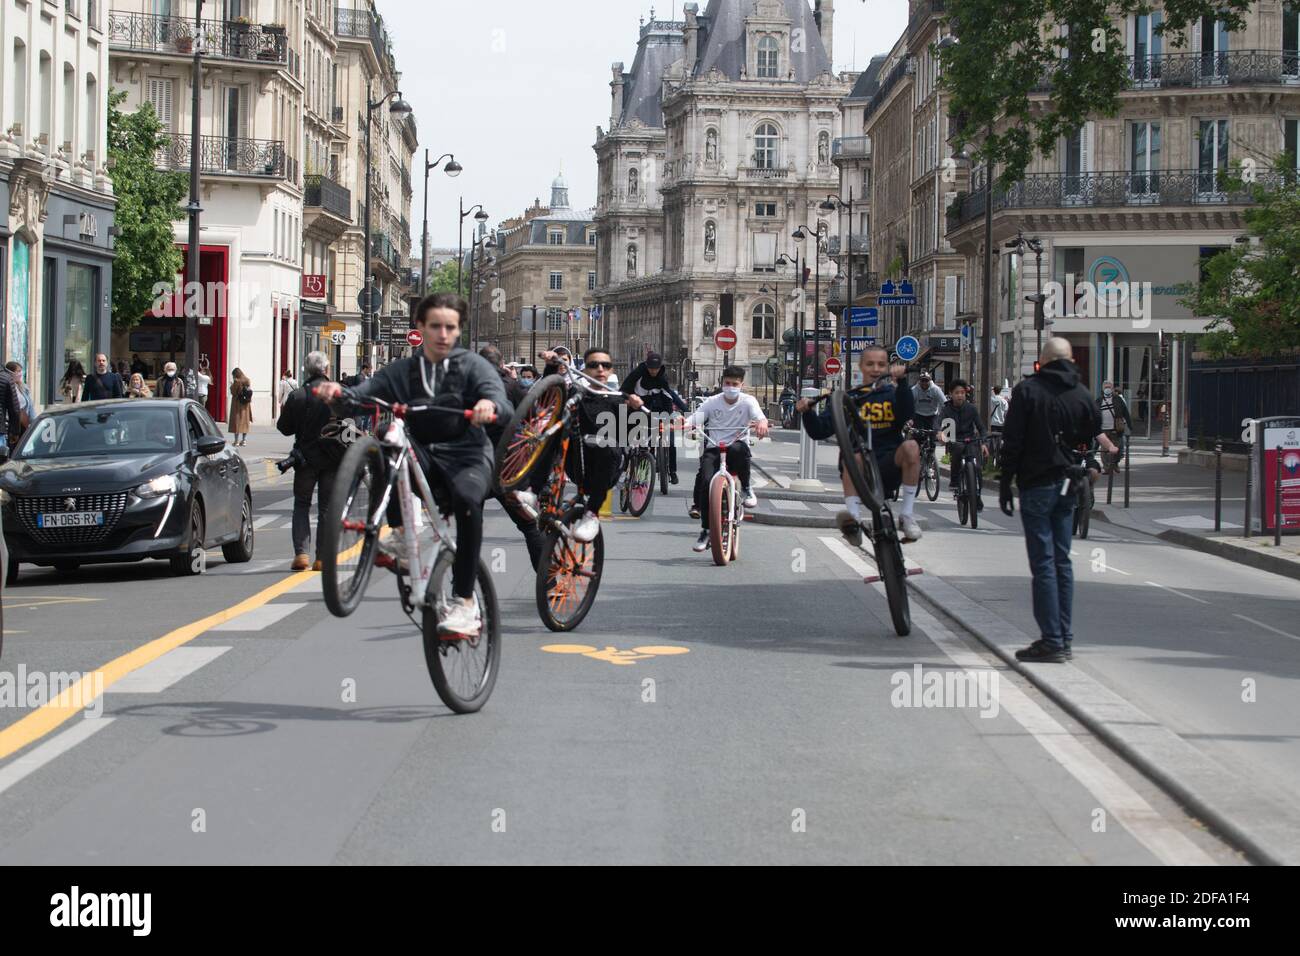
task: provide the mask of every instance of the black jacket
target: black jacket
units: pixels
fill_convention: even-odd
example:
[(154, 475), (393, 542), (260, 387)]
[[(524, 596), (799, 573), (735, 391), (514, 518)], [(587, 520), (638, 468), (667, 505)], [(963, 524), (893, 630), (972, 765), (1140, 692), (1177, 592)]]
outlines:
[(1101, 431), (1100, 413), (1089, 391), (1081, 384), (1077, 367), (1069, 361), (1057, 360), (1042, 367), (1040, 371), (1015, 387), (1003, 429), (1000, 462), (1003, 482), (1008, 482), (1013, 476), (1021, 490), (1062, 481), (1069, 463), (1064, 449), (1088, 443)]
[(941, 407), (939, 414), (940, 425), (950, 419), (954, 422), (955, 429), (953, 437), (959, 442), (968, 442), (985, 435), (985, 430), (977, 408), (974, 403), (968, 400), (958, 407), (949, 400)]
[(120, 376), (111, 371), (100, 375), (94, 372), (89, 373), (84, 382), (82, 397), (82, 401), (125, 398), (125, 390)]
[(335, 440), (321, 441), (322, 430), (333, 418), (330, 405), (314, 395), (311, 389), (329, 379), (317, 376), (289, 394), (275, 424), (281, 434), (294, 437), (296, 447), (303, 455), (309, 466), (321, 470), (335, 468), (340, 461), (344, 450), (342, 443)]
[(621, 384), (621, 392), (630, 395), (635, 394), (644, 400), (647, 409), (654, 412), (669, 413), (675, 408), (685, 413), (689, 410), (685, 402), (669, 383), (667, 370), (661, 367), (659, 376), (650, 376), (646, 363), (642, 362), (632, 370), (630, 374), (624, 378)]
[(22, 432), (20, 417), (23, 409), (23, 402), (13, 381), (11, 373), (6, 369), (0, 367), (0, 434), (7, 436), (10, 446), (14, 444)]
[[(481, 398), (494, 402), (498, 420), (508, 420), (515, 410), (509, 402), (499, 374), (487, 360), (461, 347), (455, 347), (449, 355), (443, 381), (443, 395), (453, 395), (459, 398), (464, 408), (472, 408)], [(425, 376), (431, 371), (422, 349), (410, 357), (389, 363), (351, 392), (357, 397), (375, 396), (389, 402), (410, 403), (425, 403), (431, 399), (424, 386)], [(459, 437), (438, 443), (432, 450), (434, 457), (445, 462), (462, 461), (476, 458), (491, 468), (493, 453), (487, 434), (482, 428), (470, 426)], [(413, 438), (419, 433), (413, 419), (410, 423)]]

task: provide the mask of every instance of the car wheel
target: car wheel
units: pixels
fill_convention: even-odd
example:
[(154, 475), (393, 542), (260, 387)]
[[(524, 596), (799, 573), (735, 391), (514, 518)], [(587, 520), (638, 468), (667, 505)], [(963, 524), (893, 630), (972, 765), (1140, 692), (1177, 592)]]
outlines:
[(205, 522), (201, 504), (196, 497), (191, 504), (189, 526), (189, 540), (185, 554), (170, 557), (170, 566), (173, 574), (179, 576), (190, 576), (204, 573), (206, 562), (206, 554), (204, 550), (205, 534)]
[(250, 494), (246, 491), (243, 497), (240, 520), (239, 537), (236, 541), (222, 545), (223, 557), (227, 563), (246, 563), (252, 559), (254, 551), (254, 529)]

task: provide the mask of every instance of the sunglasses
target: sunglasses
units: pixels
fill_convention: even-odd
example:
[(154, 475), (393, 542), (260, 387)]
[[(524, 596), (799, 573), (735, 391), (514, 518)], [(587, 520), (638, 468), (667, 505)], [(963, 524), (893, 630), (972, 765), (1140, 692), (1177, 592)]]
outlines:
[(612, 369), (613, 367), (613, 362), (589, 362), (585, 364), (589, 367), (595, 368)]

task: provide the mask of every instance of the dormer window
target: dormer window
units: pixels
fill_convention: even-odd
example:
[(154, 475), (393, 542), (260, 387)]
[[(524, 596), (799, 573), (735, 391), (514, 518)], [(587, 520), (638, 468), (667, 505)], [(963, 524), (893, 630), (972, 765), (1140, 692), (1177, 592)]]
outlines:
[(564, 233), (562, 229), (551, 229), (548, 234), (548, 245), (564, 245)]
[(762, 78), (776, 79), (779, 75), (779, 43), (773, 36), (764, 36), (759, 41), (757, 49), (757, 77)]

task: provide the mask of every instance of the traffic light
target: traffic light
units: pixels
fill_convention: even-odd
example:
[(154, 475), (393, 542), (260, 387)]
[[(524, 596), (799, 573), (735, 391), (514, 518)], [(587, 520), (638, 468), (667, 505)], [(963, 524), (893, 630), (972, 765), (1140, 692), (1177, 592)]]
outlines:
[(1025, 296), (1025, 301), (1033, 303), (1034, 307), (1034, 329), (1040, 331), (1044, 330), (1046, 326), (1045, 307), (1045, 302), (1046, 296), (1042, 293)]
[(1033, 369), (1034, 373), (1038, 373), (1040, 370), (1040, 361), (1035, 360), (1033, 364)]

